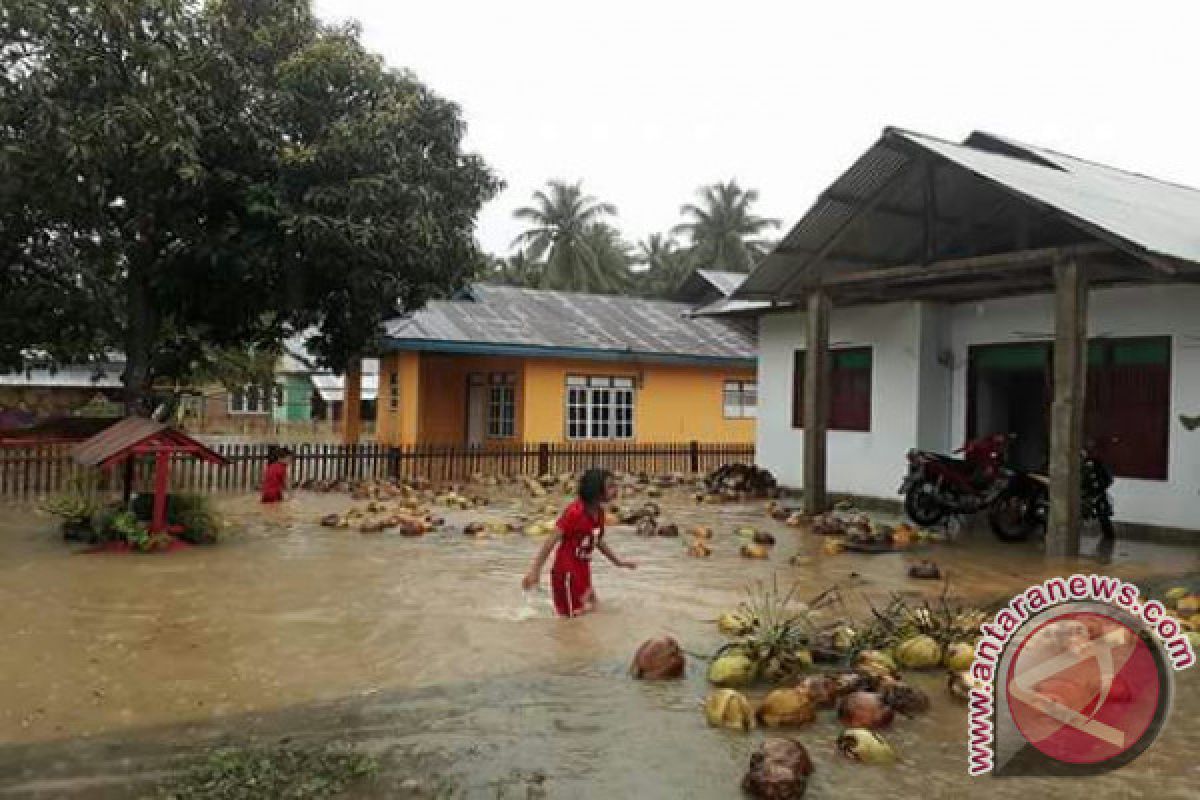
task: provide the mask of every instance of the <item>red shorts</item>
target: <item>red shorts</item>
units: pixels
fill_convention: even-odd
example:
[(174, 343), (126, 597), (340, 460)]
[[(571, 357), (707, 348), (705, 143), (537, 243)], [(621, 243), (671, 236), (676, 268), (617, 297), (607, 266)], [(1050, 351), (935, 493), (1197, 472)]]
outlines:
[(551, 590), (554, 605), (557, 613), (562, 616), (575, 616), (585, 611), (585, 600), (588, 600), (591, 592), (591, 582), (590, 569), (572, 570), (551, 572)]

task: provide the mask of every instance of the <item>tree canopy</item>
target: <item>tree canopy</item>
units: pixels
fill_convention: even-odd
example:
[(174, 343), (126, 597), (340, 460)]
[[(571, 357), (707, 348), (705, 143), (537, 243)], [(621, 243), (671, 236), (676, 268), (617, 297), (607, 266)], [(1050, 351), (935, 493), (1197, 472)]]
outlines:
[(739, 272), (749, 272), (757, 260), (770, 249), (770, 243), (762, 236), (767, 230), (779, 228), (780, 220), (756, 216), (750, 207), (760, 199), (756, 189), (743, 190), (734, 180), (725, 183), (717, 183), (703, 187), (698, 192), (700, 203), (683, 205), (679, 211), (688, 220), (674, 227), (673, 232), (687, 236), (694, 261), (699, 267)]
[(463, 151), (464, 124), (458, 108), (364, 48), (354, 26), (326, 26), (315, 19), (307, 0), (221, 0), (203, 8), (184, 0), (83, 0), (73, 3), (10, 0), (0, 13), (0, 271), (0, 363), (14, 364), (23, 352), (39, 351), (64, 361), (110, 349), (125, 351), (130, 396), (146, 395), (155, 378), (192, 375), (215, 348), (267, 346), (298, 330), (313, 330), (309, 346), (324, 366), (339, 370), (373, 344), (383, 318), (470, 279), (482, 263), (473, 238), (474, 217), (500, 184), (480, 158)]

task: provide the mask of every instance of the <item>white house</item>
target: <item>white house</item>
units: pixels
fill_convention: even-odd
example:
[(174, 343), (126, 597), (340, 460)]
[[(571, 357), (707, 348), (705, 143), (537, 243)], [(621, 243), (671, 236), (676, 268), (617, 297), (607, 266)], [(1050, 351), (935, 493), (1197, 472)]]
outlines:
[[(1052, 400), (1070, 396), (1055, 393), (1054, 346), (1070, 346), (1067, 321), (1081, 319), (1088, 339), (1074, 338), (1087, 369), (1071, 382), (1085, 397), (1075, 412), (1085, 438), (1116, 439), (1102, 453), (1119, 477), (1113, 491), (1118, 522), (1179, 529), (1197, 528), (1200, 521), (1200, 437), (1188, 419), (1200, 409), (1200, 192), (986, 134), (973, 134), (962, 145), (888, 128), (880, 140), (834, 183), (729, 300), (708, 313), (755, 315), (759, 325), (757, 460), (788, 486), (804, 485), (803, 409), (808, 299), (818, 292), (828, 298), (829, 411), (824, 463), (829, 491), (896, 499), (910, 447), (950, 452), (974, 434), (1016, 433), (1013, 461), (1037, 469), (1051, 459)], [(1076, 293), (1063, 281), (1068, 258), (1079, 263)]]

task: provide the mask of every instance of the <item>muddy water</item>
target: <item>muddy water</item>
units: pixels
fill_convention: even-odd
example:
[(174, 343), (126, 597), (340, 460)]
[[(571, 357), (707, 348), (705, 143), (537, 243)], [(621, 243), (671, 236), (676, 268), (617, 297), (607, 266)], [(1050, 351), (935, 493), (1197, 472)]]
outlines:
[[(0, 796), (138, 796), (140, 783), (212, 742), (274, 739), (351, 740), (388, 758), (398, 769), (449, 774), (473, 795), (494, 798), (515, 771), (544, 774), (549, 797), (730, 797), (759, 734), (746, 736), (707, 730), (697, 707), (706, 690), (702, 662), (692, 658), (686, 682), (653, 685), (624, 677), (628, 657), (643, 638), (665, 632), (694, 652), (710, 652), (720, 641), (710, 620), (737, 602), (748, 579), (799, 580), (810, 595), (838, 581), (854, 606), (895, 591), (936, 593), (941, 587), (905, 578), (905, 556), (822, 555), (818, 538), (767, 523), (760, 509), (696, 508), (679, 497), (667, 515), (684, 525), (699, 520), (717, 529), (716, 554), (706, 561), (686, 558), (679, 540), (639, 538), (619, 528), (609, 538), (614, 550), (641, 565), (632, 572), (595, 564), (600, 612), (575, 622), (553, 618), (545, 593), (525, 597), (517, 584), (540, 540), (518, 535), (472, 540), (451, 530), (417, 539), (325, 529), (312, 524), (321, 513), (347, 507), (346, 498), (299, 494), (284, 510), (265, 512), (249, 497), (226, 503), (234, 528), (225, 544), (163, 556), (91, 556), (74, 554), (54, 538), (52, 520), (14, 510), (0, 518), (0, 741)], [(894, 796), (957, 797), (985, 785), (989, 797), (1076, 797), (1078, 786), (1050, 781), (969, 782), (965, 775), (964, 710), (942, 697), (939, 681), (931, 676), (932, 714), (897, 724), (890, 737), (905, 761), (894, 769), (857, 768), (833, 759), (834, 722), (824, 719), (798, 733), (818, 763), (809, 797), (881, 792)], [(1087, 783), (1095, 797), (1126, 797), (1152, 789), (1161, 797), (1196, 797), (1200, 679), (1186, 673), (1179, 682), (1176, 711), (1160, 741), (1129, 769)], [(1095, 562), (1047, 564), (1034, 549), (971, 538), (931, 549), (957, 593), (990, 601), (1049, 575), (1097, 567)], [(1195, 551), (1127, 544), (1102, 571), (1131, 578), (1194, 572), (1200, 567)], [(768, 562), (741, 560), (731, 528), (743, 520), (774, 530), (779, 542)], [(367, 793), (388, 797), (386, 783)]]

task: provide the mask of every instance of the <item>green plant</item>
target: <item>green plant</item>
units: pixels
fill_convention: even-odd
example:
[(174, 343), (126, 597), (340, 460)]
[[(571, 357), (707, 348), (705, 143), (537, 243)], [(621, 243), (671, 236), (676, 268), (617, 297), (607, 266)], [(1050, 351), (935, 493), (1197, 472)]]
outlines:
[(821, 595), (811, 604), (796, 603), (799, 584), (795, 583), (785, 592), (779, 589), (777, 577), (773, 576), (770, 585), (758, 580), (746, 588), (747, 599), (738, 606), (738, 613), (751, 622), (750, 631), (720, 648), (714, 656), (718, 657), (731, 652), (740, 652), (755, 662), (758, 675), (770, 681), (779, 681), (803, 670), (809, 663), (807, 651), (817, 631), (810, 608), (825, 601), (826, 595)]
[(373, 756), (335, 748), (313, 749), (281, 747), (273, 750), (229, 749), (214, 752), (201, 764), (187, 771), (170, 786), (163, 787), (160, 797), (164, 800), (257, 800), (261, 798), (273, 798), (277, 800), (321, 800), (342, 795), (350, 785), (375, 775), (379, 765)]
[(89, 524), (97, 511), (102, 508), (103, 502), (98, 486), (97, 476), (93, 470), (86, 470), (75, 473), (68, 481), (64, 492), (43, 502), (41, 506), (42, 510), (63, 518), (66, 523), (79, 524)]
[(183, 531), (179, 534), (180, 538), (192, 544), (212, 544), (218, 540), (223, 523), (221, 517), (215, 510), (209, 498), (202, 495), (191, 494), (174, 496), (173, 521), (183, 527)]

